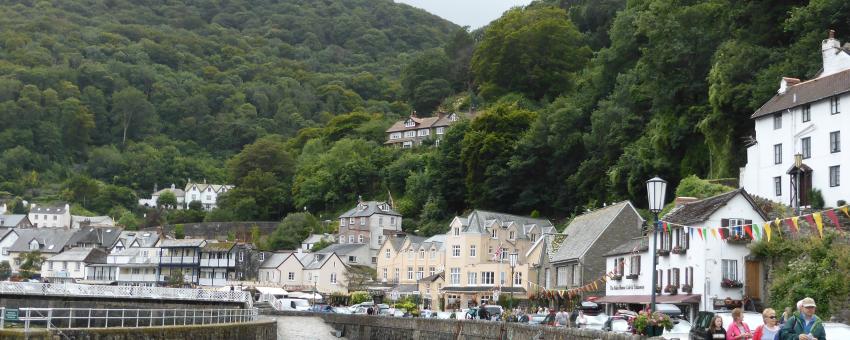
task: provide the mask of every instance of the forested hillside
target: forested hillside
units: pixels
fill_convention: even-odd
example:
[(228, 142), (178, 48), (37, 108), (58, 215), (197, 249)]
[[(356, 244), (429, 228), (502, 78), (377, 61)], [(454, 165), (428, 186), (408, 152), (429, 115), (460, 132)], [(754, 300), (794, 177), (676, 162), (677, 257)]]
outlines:
[[(351, 207), (356, 199), (386, 199), (390, 193), (404, 217), (404, 229), (428, 235), (445, 230), (447, 218), (474, 207), (560, 219), (603, 203), (629, 198), (644, 206), (644, 180), (659, 174), (674, 184), (690, 174), (709, 179), (735, 177), (744, 160), (744, 139), (753, 133), (749, 115), (775, 92), (781, 75), (809, 79), (820, 67), (820, 42), (832, 28), (844, 42), (850, 37), (850, 4), (837, 0), (798, 1), (538, 0), (527, 7), (510, 10), (489, 26), (472, 33), (424, 12), (386, 0), (268, 1), (74, 1), (0, 2), (0, 191), (31, 201), (70, 200), (77, 210), (123, 217), (121, 223), (151, 225), (199, 220), (277, 220), (295, 212), (268, 239), (268, 248), (291, 247), (313, 225)], [(216, 211), (159, 213), (142, 211), (133, 205), (138, 195), (148, 195), (154, 185), (185, 184), (187, 178), (235, 184)], [(453, 126), (438, 147), (398, 150), (382, 146), (386, 127), (415, 109), (422, 116), (438, 111), (476, 111), (476, 119)]]

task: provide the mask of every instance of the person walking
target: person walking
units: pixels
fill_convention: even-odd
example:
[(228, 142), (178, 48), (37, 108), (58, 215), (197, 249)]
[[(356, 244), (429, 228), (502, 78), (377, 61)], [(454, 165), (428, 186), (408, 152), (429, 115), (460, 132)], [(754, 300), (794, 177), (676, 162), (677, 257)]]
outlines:
[(715, 340), (722, 340), (726, 339), (726, 331), (723, 326), (723, 320), (719, 315), (715, 315), (711, 322), (709, 327), (706, 332), (705, 337), (706, 340), (714, 339)]
[(489, 312), (487, 311), (486, 307), (486, 303), (482, 303), (479, 308), (478, 311), (478, 313), (479, 319), (484, 320), (489, 320), (490, 318)]
[(750, 331), (749, 327), (743, 320), (743, 313), (741, 308), (735, 308), (732, 312), (733, 321), (726, 333), (726, 340), (744, 340), (753, 338), (753, 335)]
[(807, 297), (801, 300), (802, 311), (800, 314), (793, 317), (787, 321), (781, 330), (779, 340), (827, 340), (822, 321), (816, 314), (816, 305), (814, 299)]
[(775, 310), (771, 308), (767, 308), (762, 312), (764, 324), (758, 327), (755, 331), (753, 335), (753, 340), (777, 340), (779, 336), (780, 327), (778, 323), (777, 315)]
[(793, 315), (793, 313), (791, 307), (785, 307), (784, 311), (781, 316), (779, 320), (779, 322), (780, 326), (785, 324), (786, 321), (790, 319)]
[(569, 317), (565, 310), (565, 308), (562, 308), (556, 315), (556, 322), (557, 322), (556, 326), (563, 326), (567, 327), (569, 323)]

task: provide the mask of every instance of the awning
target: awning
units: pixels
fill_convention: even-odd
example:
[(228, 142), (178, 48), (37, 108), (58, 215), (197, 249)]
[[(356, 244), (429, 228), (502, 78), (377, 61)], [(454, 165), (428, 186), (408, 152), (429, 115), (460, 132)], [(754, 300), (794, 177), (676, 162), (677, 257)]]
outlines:
[[(613, 295), (599, 298), (594, 302), (601, 303), (612, 303), (635, 304), (649, 304), (651, 299), (651, 295)], [(701, 300), (701, 294), (692, 294), (690, 295), (656, 295), (656, 303), (688, 304), (699, 304)]]
[(287, 291), (281, 288), (275, 287), (255, 287), (256, 290), (263, 294), (274, 295), (287, 295), (288, 293)]

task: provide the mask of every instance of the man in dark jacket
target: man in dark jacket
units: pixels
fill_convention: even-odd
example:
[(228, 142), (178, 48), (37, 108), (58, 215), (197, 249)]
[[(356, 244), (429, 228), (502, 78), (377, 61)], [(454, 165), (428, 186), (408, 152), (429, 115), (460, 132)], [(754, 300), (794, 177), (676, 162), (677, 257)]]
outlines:
[(815, 301), (812, 298), (808, 297), (802, 300), (802, 311), (799, 315), (795, 315), (787, 320), (780, 332), (780, 340), (827, 340), (822, 321), (815, 313), (816, 307)]
[(482, 303), (479, 308), (478, 311), (479, 318), (483, 320), (488, 320), (491, 318), (490, 317), (489, 313), (486, 308), (486, 303)]

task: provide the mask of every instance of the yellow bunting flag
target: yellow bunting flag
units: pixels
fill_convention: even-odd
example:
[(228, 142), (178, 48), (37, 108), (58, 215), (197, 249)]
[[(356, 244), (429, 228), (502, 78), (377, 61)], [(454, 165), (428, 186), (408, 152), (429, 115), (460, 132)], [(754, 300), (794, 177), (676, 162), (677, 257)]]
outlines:
[(849, 209), (846, 205), (840, 208), (840, 210), (846, 214), (850, 219), (850, 207)]
[(764, 229), (768, 242), (770, 242), (771, 234), (771, 222), (767, 222), (764, 226)]
[(774, 224), (776, 228), (778, 235), (780, 235), (780, 237), (782, 233), (781, 230), (781, 220), (778, 218), (776, 218), (774, 222)]
[(598, 282), (596, 281), (593, 282), (594, 288), (594, 290), (598, 290)]
[(799, 228), (798, 221), (799, 217), (797, 216), (795, 216), (791, 218), (792, 224), (792, 232), (795, 232), (800, 229)]
[(822, 217), (821, 213), (817, 212), (818, 213), (813, 213), (812, 216), (814, 217), (817, 228), (821, 238), (823, 237), (823, 224)]
[(711, 230), (711, 234), (713, 235), (715, 239), (718, 237), (717, 232), (717, 230), (713, 228), (709, 229)]

